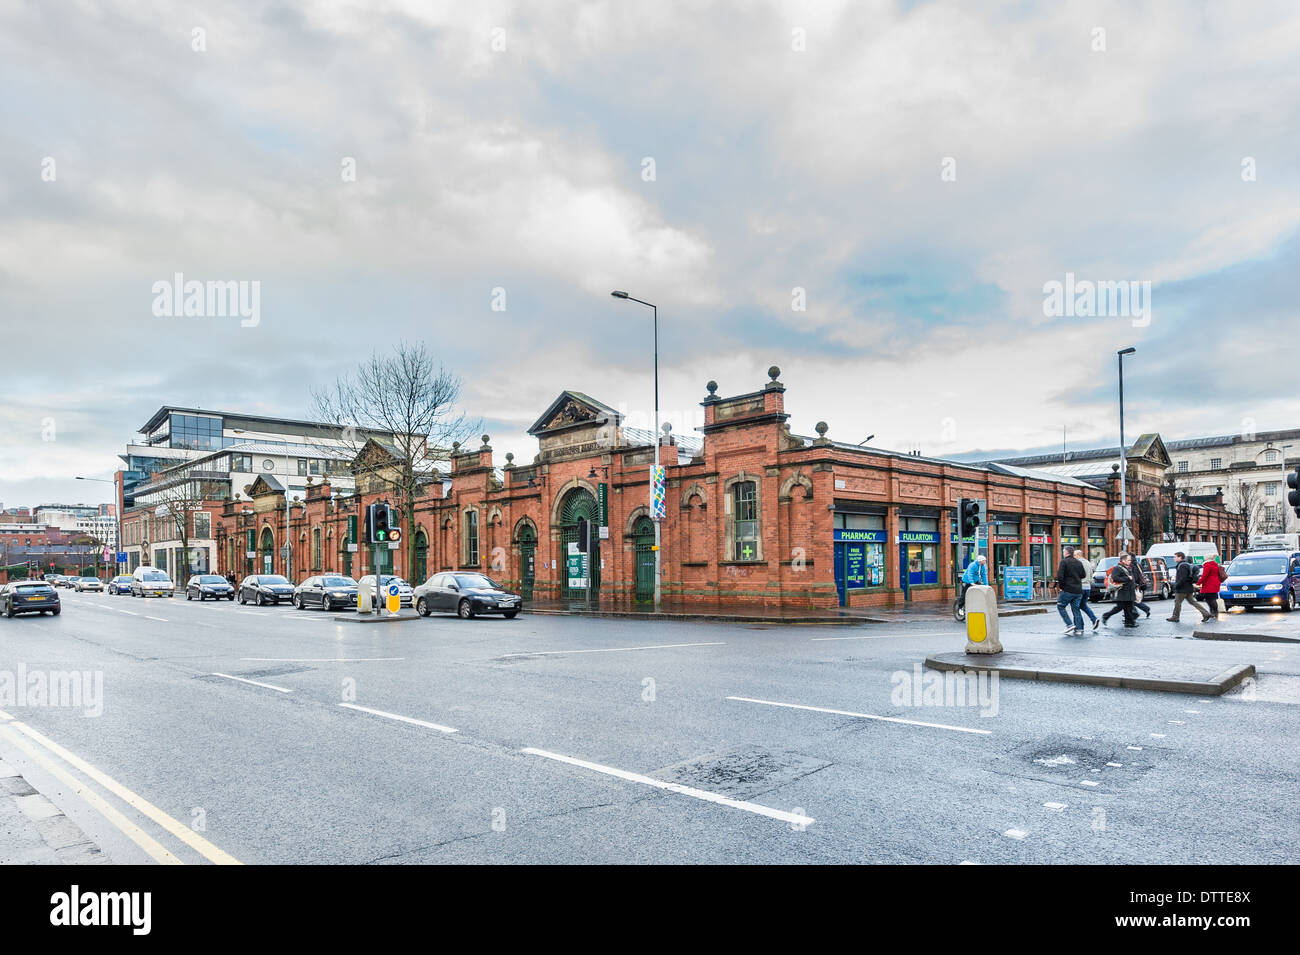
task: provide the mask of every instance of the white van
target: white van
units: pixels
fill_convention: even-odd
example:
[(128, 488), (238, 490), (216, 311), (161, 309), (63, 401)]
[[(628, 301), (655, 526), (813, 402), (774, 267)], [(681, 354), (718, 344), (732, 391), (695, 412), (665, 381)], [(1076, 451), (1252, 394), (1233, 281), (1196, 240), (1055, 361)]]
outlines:
[(1283, 550), (1291, 552), (1300, 552), (1300, 534), (1292, 533), (1270, 533), (1253, 535), (1249, 540), (1249, 550)]
[(1188, 542), (1171, 542), (1154, 544), (1144, 557), (1150, 558), (1163, 557), (1172, 577), (1177, 565), (1175, 553), (1182, 552), (1194, 567), (1198, 567), (1212, 557), (1216, 562), (1223, 563), (1215, 545), (1209, 542), (1186, 541)]
[(142, 565), (133, 572), (130, 584), (130, 596), (135, 597), (142, 597), (161, 596), (170, 597), (174, 596), (175, 587), (169, 576), (162, 570), (152, 566)]

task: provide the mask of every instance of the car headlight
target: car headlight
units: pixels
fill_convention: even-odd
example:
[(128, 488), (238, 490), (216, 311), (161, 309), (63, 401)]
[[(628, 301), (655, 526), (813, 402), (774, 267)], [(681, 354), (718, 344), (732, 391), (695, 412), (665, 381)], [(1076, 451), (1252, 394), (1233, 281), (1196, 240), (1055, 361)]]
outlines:
[(1272, 584), (1268, 584), (1261, 587), (1260, 589), (1264, 591), (1273, 591), (1280, 590), (1283, 584), (1277, 583)]
[(330, 592), (329, 596), (336, 598), (343, 598), (347, 596), (346, 592)]

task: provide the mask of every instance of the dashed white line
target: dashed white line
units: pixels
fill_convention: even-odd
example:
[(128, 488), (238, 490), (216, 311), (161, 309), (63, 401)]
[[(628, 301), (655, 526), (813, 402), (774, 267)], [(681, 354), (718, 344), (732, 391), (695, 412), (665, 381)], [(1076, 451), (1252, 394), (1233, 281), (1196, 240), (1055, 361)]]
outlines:
[(406, 658), (284, 658), (246, 658), (240, 658), (241, 662), (334, 662), (338, 663), (349, 662), (393, 662), (402, 661)]
[(853, 717), (872, 720), (942, 729), (990, 736), (992, 731), (980, 729), (919, 721), (835, 709), (734, 696), (728, 696), (727, 700), (751, 703)]
[(716, 646), (727, 645), (723, 642), (711, 642), (707, 643), (689, 643), (669, 645), (661, 645), (567, 650), (514, 652), (500, 655), (504, 657), (550, 655), (628, 651), (707, 646)]
[(1140, 751), (1144, 748), (1142, 746), (1134, 745), (1128, 745), (1126, 749), (1133, 751)]
[(338, 706), (406, 723), (436, 730), (446, 734), (457, 733), (456, 729), (438, 724), (391, 713), (349, 703), (339, 703)]
[(228, 679), (284, 693), (291, 693), (291, 689), (270, 684), (233, 676), (227, 674), (214, 672), (211, 675)]
[(1087, 787), (1095, 787), (1099, 785), (1099, 783), (1095, 781), (1091, 780), (1082, 780), (1080, 784)]
[(1166, 734), (1154, 733), (1149, 734), (1151, 738), (1161, 739), (1166, 738)]
[(721, 795), (564, 755), (530, 747), (522, 749), (523, 753), (553, 760), (629, 781), (635, 782), (683, 795), (802, 826), (811, 825), (815, 820), (809, 816), (775, 809), (750, 802), (732, 799)]
[(1014, 829), (1010, 829), (1004, 832), (1004, 836), (1017, 840), (1022, 840), (1026, 838), (1029, 833), (1024, 830)]
[(1113, 769), (1118, 769), (1125, 764), (1121, 763), (1107, 763), (1105, 764)]
[(160, 622), (170, 622), (164, 618), (160, 618), (148, 615), (144, 615), (146, 620), (148, 619)]
[(840, 637), (832, 637), (810, 638), (810, 642), (825, 642), (870, 639), (885, 637), (899, 638), (904, 637), (929, 637), (952, 636), (953, 632), (942, 633), (938, 632), (930, 633), (906, 633), (891, 633), (869, 634)]
[(141, 615), (137, 613), (132, 611), (118, 608), (114, 608), (119, 612), (130, 615), (137, 616)]
[(1068, 804), (1055, 802), (1046, 802), (1042, 805), (1051, 812), (1063, 812), (1068, 806)]
[(1179, 720), (1169, 720), (1168, 723), (1174, 725), (1185, 725), (1185, 721)]

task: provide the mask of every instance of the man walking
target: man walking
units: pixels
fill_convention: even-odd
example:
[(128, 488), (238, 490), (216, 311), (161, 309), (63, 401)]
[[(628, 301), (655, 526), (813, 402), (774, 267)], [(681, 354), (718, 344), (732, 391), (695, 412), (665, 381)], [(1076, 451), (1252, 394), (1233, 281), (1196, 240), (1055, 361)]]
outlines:
[[(1056, 580), (1060, 592), (1057, 605), (1058, 612), (1067, 628), (1063, 635), (1075, 635), (1083, 632), (1083, 624), (1080, 608), (1084, 570), (1083, 566), (1073, 555), (1073, 549), (1067, 546), (1063, 551), (1063, 556), (1058, 566)], [(1067, 615), (1066, 608), (1072, 608), (1073, 620)]]
[(1175, 594), (1175, 602), (1171, 617), (1166, 621), (1178, 623), (1182, 604), (1186, 601), (1201, 613), (1203, 623), (1211, 618), (1208, 608), (1196, 599), (1194, 594), (1195, 584), (1193, 568), (1182, 552), (1176, 552), (1175, 557), (1177, 562), (1176, 566), (1174, 590)]
[(1088, 560), (1082, 548), (1074, 548), (1073, 555), (1083, 567), (1084, 573), (1082, 584), (1082, 593), (1079, 607), (1080, 611), (1092, 621), (1092, 630), (1096, 630), (1100, 624), (1100, 620), (1092, 610), (1090, 606), (1091, 586), (1096, 566)]
[(1151, 581), (1146, 575), (1141, 566), (1141, 558), (1135, 557), (1132, 561), (1130, 569), (1134, 578), (1136, 592), (1134, 604), (1135, 611), (1134, 616), (1136, 620), (1136, 610), (1142, 610), (1145, 614), (1146, 618), (1150, 618), (1150, 608), (1144, 599), (1145, 595), (1150, 592)]
[(1116, 588), (1115, 606), (1102, 616), (1102, 622), (1107, 623), (1110, 617), (1117, 613), (1123, 612), (1125, 628), (1136, 628), (1136, 611), (1134, 605), (1136, 598), (1136, 582), (1133, 575), (1131, 554), (1121, 554), (1120, 561), (1111, 571), (1111, 579)]

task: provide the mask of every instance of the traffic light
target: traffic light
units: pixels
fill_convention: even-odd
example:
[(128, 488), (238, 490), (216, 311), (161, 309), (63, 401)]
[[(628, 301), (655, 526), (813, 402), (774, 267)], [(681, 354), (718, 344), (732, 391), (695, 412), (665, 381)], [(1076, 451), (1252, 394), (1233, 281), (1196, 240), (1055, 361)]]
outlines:
[(375, 534), (373, 542), (378, 543), (386, 543), (389, 539), (389, 509), (386, 503), (379, 502), (373, 505), (374, 511), (374, 530)]
[(983, 499), (960, 499), (959, 504), (959, 537), (963, 539), (977, 536), (978, 528), (987, 521), (987, 502)]
[(1287, 475), (1287, 485), (1291, 489), (1288, 494), (1288, 501), (1291, 505), (1296, 516), (1300, 518), (1300, 466), (1297, 466), (1295, 471)]

